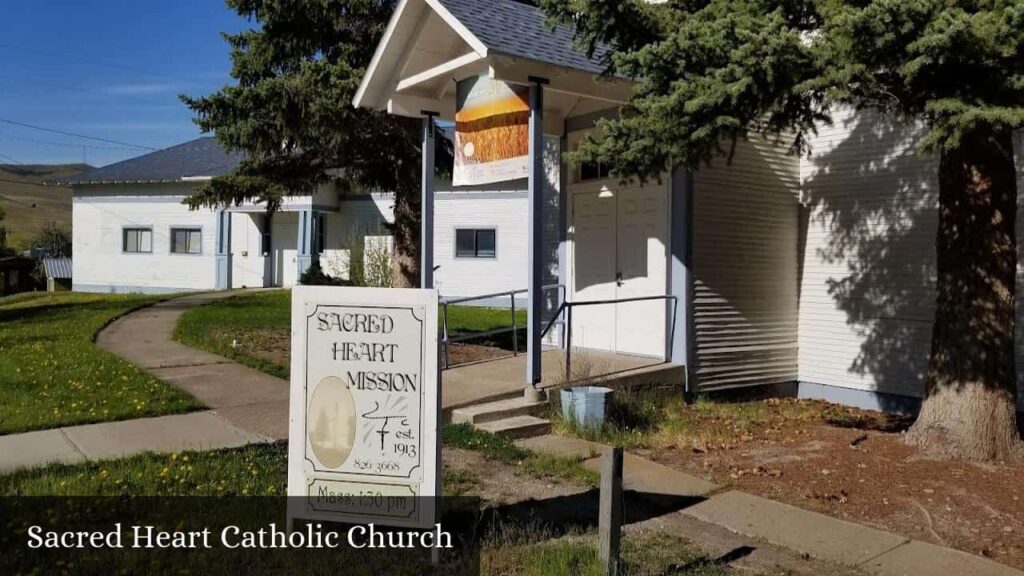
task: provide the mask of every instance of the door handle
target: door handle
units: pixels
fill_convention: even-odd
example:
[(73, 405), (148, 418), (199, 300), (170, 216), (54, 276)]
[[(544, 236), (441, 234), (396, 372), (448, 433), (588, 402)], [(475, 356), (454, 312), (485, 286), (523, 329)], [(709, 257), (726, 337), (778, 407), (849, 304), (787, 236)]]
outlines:
[(624, 282), (623, 275), (621, 272), (617, 272), (616, 275), (616, 283), (618, 287), (620, 287), (624, 286)]

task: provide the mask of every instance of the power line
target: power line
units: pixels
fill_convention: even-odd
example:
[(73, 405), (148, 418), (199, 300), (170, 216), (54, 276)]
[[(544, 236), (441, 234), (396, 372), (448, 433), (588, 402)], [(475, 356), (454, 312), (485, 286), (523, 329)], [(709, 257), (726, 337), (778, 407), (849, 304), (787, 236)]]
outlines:
[(8, 160), (12, 162), (17, 165), (21, 165), (24, 163), (22, 163), (10, 156), (2, 154), (0, 154), (0, 158), (3, 158)]
[(64, 59), (75, 61), (96, 66), (101, 66), (124, 71), (193, 82), (197, 81), (194, 77), (192, 78), (126, 66), (113, 63), (96, 60), (91, 60), (68, 54), (44, 51), (35, 49), (22, 47), (6, 43), (0, 43), (0, 49), (12, 50), (55, 58)]
[(158, 150), (157, 148), (141, 145), (91, 136), (47, 128), (7, 119), (0, 118), (0, 122), (42, 131), (47, 132), (84, 139), (125, 146), (129, 146), (133, 148), (154, 151)]
[(134, 151), (139, 149), (135, 147), (117, 146), (102, 146), (86, 144), (79, 144), (67, 142), (60, 142), (23, 136), (0, 132), (0, 137), (16, 140), (63, 147), (76, 148), (86, 148), (96, 150)]
[[(89, 94), (110, 98), (114, 98), (133, 101), (156, 107), (169, 107), (172, 105), (165, 101), (152, 100), (141, 98), (126, 94), (120, 94), (100, 91), (83, 87), (54, 83), (23, 77), (2, 75), (0, 78), (12, 82), (38, 86), (46, 88), (71, 91), (80, 93)], [(175, 95), (175, 103), (177, 99)]]

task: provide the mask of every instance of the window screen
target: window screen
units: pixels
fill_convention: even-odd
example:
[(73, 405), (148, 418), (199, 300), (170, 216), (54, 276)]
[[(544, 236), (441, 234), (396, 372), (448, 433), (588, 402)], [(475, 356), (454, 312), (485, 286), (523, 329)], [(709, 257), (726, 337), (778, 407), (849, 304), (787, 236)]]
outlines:
[(496, 258), (496, 229), (456, 229), (456, 257), (465, 258)]
[(129, 253), (152, 253), (152, 233), (151, 229), (145, 228), (125, 228), (123, 231), (123, 251)]
[(178, 254), (201, 254), (201, 229), (177, 228), (171, 228), (171, 252)]

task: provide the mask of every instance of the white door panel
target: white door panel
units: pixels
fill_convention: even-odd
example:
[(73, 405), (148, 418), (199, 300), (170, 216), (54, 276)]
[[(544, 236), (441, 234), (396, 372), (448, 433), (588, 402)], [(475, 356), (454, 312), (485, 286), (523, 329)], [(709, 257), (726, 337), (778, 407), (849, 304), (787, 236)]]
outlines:
[[(666, 288), (667, 258), (667, 188), (664, 184), (616, 188), (610, 181), (601, 186), (587, 185), (591, 189), (573, 194), (572, 228), (573, 246), (573, 301), (607, 300), (664, 295)], [(666, 306), (664, 299), (606, 305), (575, 307), (573, 314), (573, 346), (660, 357), (665, 350)]]
[[(666, 192), (664, 184), (623, 189), (618, 194), (618, 270), (620, 280), (617, 287), (617, 299), (664, 295), (666, 290), (666, 229), (667, 219)], [(663, 354), (666, 325), (664, 299), (638, 302), (625, 302), (616, 305), (616, 351), (635, 354), (658, 355)]]
[[(612, 192), (588, 192), (576, 194), (573, 198), (574, 294), (574, 301), (615, 299), (615, 231), (616, 203)], [(576, 307), (573, 311), (572, 337), (574, 346), (610, 350), (615, 348), (615, 320), (614, 305)]]

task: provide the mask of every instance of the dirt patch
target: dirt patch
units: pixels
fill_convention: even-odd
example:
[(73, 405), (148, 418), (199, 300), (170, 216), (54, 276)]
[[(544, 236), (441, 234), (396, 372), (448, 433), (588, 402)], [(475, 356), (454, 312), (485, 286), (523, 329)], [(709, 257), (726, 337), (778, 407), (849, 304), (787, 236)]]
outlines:
[(512, 356), (514, 352), (492, 345), (465, 343), (453, 343), (449, 345), (448, 356), (450, 366), (455, 366), (487, 360), (492, 360)]
[(453, 469), (472, 472), (477, 476), (472, 494), (493, 505), (501, 505), (519, 502), (535, 498), (557, 498), (579, 493), (589, 489), (570, 482), (547, 479), (539, 479), (528, 474), (514, 466), (486, 459), (477, 452), (462, 449), (446, 447), (443, 451), (444, 465)]
[[(841, 418), (834, 418), (836, 407), (827, 407), (819, 418), (769, 418), (762, 422), (733, 426), (735, 433), (725, 439), (716, 433), (714, 441), (680, 446), (665, 446), (635, 450), (649, 458), (719, 483), (773, 499), (921, 540), (961, 549), (1024, 570), (1024, 465), (984, 465), (933, 460), (920, 457), (914, 448), (902, 444), (898, 430), (906, 424), (880, 413), (842, 408)], [(782, 414), (786, 401), (767, 401), (768, 410)], [(731, 425), (721, 414), (706, 424), (710, 428)]]

